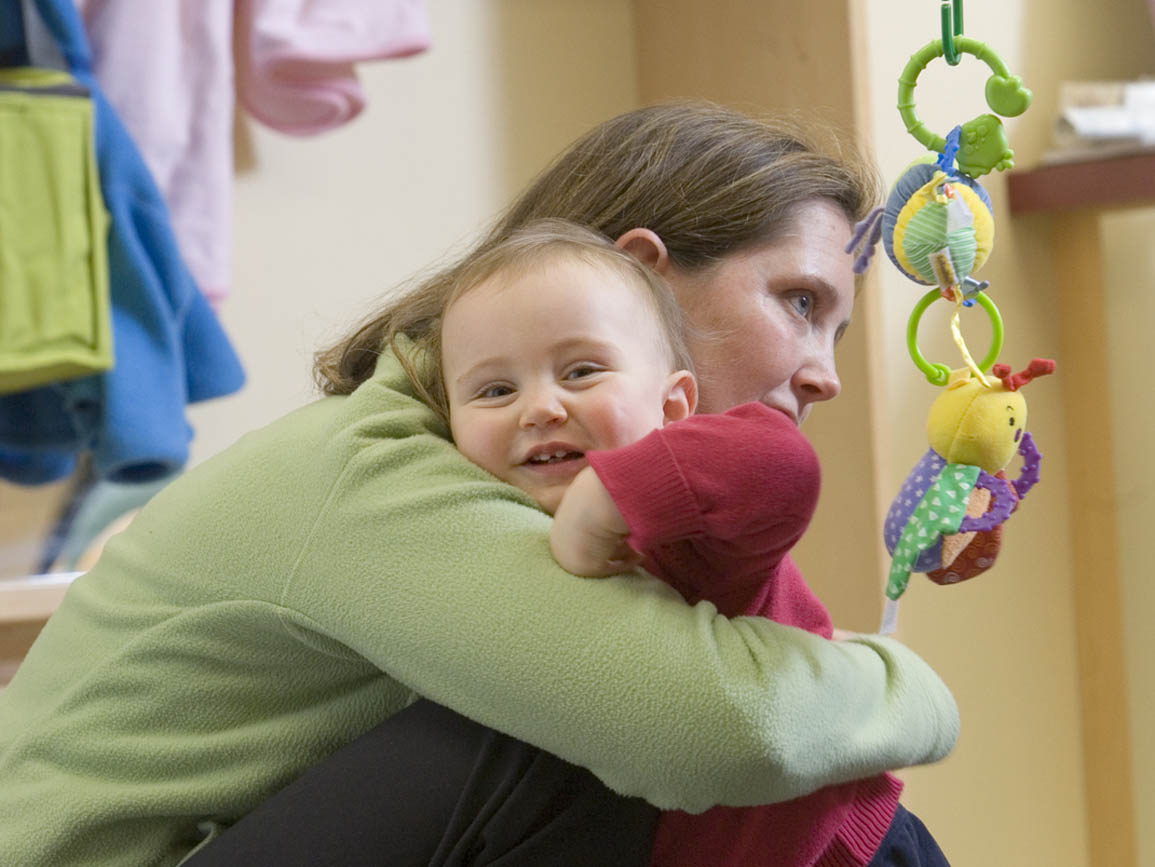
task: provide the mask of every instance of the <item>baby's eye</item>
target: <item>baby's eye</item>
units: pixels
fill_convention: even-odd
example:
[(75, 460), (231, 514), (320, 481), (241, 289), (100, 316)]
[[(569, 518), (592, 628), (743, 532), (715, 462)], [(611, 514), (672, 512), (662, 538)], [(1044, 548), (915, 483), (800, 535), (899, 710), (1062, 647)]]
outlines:
[(477, 396), (480, 398), (499, 398), (512, 394), (513, 390), (510, 386), (502, 384), (494, 384), (486, 387), (479, 391)]
[(564, 379), (571, 380), (584, 378), (598, 373), (601, 369), (593, 365), (587, 364), (582, 364), (570, 369), (565, 375)]

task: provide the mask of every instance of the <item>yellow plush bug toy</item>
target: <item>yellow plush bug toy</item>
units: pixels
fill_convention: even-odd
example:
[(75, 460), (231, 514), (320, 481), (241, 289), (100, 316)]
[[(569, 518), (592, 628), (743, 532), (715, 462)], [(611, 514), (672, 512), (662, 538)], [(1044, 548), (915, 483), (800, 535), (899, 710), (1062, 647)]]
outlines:
[[(994, 365), (995, 383), (986, 384), (967, 369), (956, 371), (929, 411), (927, 429), (930, 447), (909, 475), (887, 513), (883, 537), (893, 558), (886, 592), (889, 601), (883, 631), (894, 624), (896, 602), (906, 588), (911, 571), (925, 572), (935, 583), (950, 584), (974, 577), (992, 566), (1001, 544), (1002, 525), (1039, 478), (1041, 455), (1030, 433), (1026, 431), (1027, 405), (1020, 388), (1033, 379), (1054, 372), (1055, 362), (1047, 359), (1034, 359), (1025, 371), (1012, 375), (1006, 365)], [(1019, 477), (1009, 482), (1004, 471), (1017, 452), (1024, 459)]]

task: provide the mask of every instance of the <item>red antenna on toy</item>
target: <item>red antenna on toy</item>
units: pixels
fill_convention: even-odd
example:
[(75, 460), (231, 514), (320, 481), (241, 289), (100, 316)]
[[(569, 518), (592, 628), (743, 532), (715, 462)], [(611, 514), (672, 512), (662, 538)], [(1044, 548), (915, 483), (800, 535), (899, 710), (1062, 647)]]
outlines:
[(1046, 375), (1052, 374), (1056, 367), (1055, 360), (1035, 358), (1030, 363), (1026, 369), (1016, 374), (1011, 375), (1011, 369), (1009, 365), (1003, 364), (995, 364), (990, 371), (1001, 380), (1008, 391), (1016, 391), (1034, 379)]

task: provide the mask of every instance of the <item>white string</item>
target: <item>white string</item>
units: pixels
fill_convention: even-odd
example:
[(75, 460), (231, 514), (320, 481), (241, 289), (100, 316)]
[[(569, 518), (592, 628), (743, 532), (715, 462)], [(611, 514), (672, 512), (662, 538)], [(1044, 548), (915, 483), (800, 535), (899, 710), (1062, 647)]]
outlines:
[(879, 632), (882, 635), (890, 635), (896, 632), (899, 606), (899, 601), (895, 600), (887, 599), (884, 609), (882, 621)]

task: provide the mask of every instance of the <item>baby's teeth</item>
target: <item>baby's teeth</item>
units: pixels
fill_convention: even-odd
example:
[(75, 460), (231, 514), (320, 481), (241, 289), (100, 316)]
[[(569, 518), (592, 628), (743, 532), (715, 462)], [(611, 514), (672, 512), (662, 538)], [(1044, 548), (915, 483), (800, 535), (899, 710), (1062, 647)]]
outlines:
[(530, 459), (535, 462), (547, 462), (555, 458), (563, 458), (571, 452), (564, 450), (559, 450), (551, 455), (549, 454), (541, 454)]

